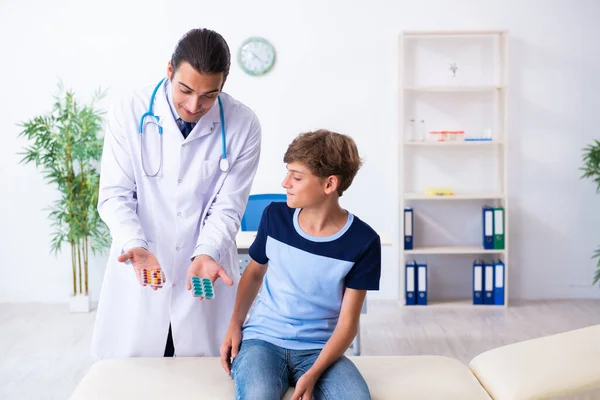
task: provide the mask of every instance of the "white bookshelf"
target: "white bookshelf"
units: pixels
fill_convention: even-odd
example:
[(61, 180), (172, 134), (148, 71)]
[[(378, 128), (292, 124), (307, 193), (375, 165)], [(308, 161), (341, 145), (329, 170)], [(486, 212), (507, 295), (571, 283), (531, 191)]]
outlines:
[(500, 200), (504, 199), (505, 195), (500, 192), (496, 193), (478, 192), (474, 192), (470, 193), (456, 193), (451, 196), (430, 196), (420, 193), (404, 193), (404, 200), (413, 200), (436, 201), (445, 201), (468, 200)]
[(411, 250), (405, 250), (405, 255), (424, 255), (428, 254), (433, 255), (440, 255), (459, 254), (463, 255), (472, 254), (476, 255), (483, 254), (503, 254), (506, 250), (488, 250), (483, 248), (483, 246), (417, 246)]
[[(400, 235), (401, 301), (405, 305), (405, 265), (408, 260), (426, 261), (428, 266), (428, 305), (464, 308), (502, 308), (498, 306), (472, 304), (472, 263), (475, 259), (502, 260), (505, 265), (505, 308), (509, 303), (509, 213), (507, 188), (508, 122), (507, 106), (508, 94), (508, 32), (504, 30), (457, 31), (405, 31), (399, 37), (399, 151)], [(481, 242), (482, 234), (481, 209), (483, 205), (504, 208), (504, 249), (485, 250)], [(484, 137), (488, 140), (474, 141), (455, 140), (433, 141), (428, 133), (423, 140), (415, 140), (414, 132), (422, 120), (425, 132), (464, 131), (467, 138)], [(414, 250), (404, 250), (404, 207), (413, 207), (414, 229)], [(467, 288), (459, 293), (450, 293), (448, 298), (439, 298), (430, 288), (443, 288), (445, 276), (454, 279), (448, 286)], [(425, 189), (432, 187), (451, 187), (455, 194), (447, 196), (425, 196)], [(453, 77), (449, 67), (452, 62), (458, 65), (457, 78)], [(414, 120), (413, 133), (408, 131), (410, 120)], [(410, 306), (416, 310), (428, 307)], [(432, 284), (432, 279), (441, 279), (436, 284)], [(469, 265), (462, 265), (471, 256)], [(445, 264), (436, 271), (436, 264)], [(461, 259), (453, 265), (454, 258)]]
[(460, 141), (432, 142), (425, 142), (427, 141), (419, 142), (404, 142), (405, 146), (419, 146), (448, 147), (472, 147), (499, 146), (504, 143), (500, 140), (495, 140), (493, 141), (471, 141), (473, 142), (465, 141)]
[(424, 86), (406, 87), (403, 89), (407, 91), (422, 92), (487, 92), (497, 90), (501, 90), (505, 88), (501, 86), (486, 86), (472, 85), (470, 86)]

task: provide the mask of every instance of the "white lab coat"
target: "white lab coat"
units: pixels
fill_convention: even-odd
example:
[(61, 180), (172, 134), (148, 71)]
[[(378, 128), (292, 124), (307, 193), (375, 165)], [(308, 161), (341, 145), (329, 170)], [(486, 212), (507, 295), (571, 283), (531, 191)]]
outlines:
[[(228, 172), (219, 170), (221, 154), (221, 128), (218, 102), (201, 118), (188, 137), (184, 139), (174, 119), (167, 100), (164, 83), (157, 92), (153, 110), (163, 123), (163, 157), (162, 170), (158, 177), (146, 177), (141, 163), (138, 127), (141, 116), (146, 112), (154, 85), (134, 93), (112, 109), (109, 115), (102, 159), (98, 210), (101, 217), (109, 227), (113, 240), (100, 296), (92, 345), (92, 356), (99, 358), (163, 356), (170, 323), (177, 356), (217, 356), (230, 319), (240, 275), (235, 240), (259, 161), (261, 138), (261, 128), (255, 113), (225, 93), (220, 94), (225, 115), (227, 155), (230, 165)], [(199, 301), (186, 288), (186, 277), (191, 257), (199, 253), (199, 245), (207, 245), (217, 250), (220, 256), (219, 263), (234, 281), (233, 287), (226, 286), (221, 279), (215, 282), (215, 299)], [(139, 284), (132, 266), (116, 261), (125, 245), (144, 242), (157, 258), (166, 275), (167, 285), (156, 291)], [(144, 163), (149, 174), (155, 173), (160, 161), (160, 148), (158, 136), (144, 138)]]

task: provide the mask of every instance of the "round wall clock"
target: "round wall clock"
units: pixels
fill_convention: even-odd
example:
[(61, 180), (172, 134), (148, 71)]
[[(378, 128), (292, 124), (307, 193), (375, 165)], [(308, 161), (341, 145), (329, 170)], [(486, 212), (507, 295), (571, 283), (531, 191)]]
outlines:
[(240, 66), (247, 74), (255, 76), (263, 75), (269, 71), (273, 66), (275, 62), (275, 50), (272, 44), (265, 39), (258, 37), (251, 37), (243, 42), (238, 52), (238, 62)]

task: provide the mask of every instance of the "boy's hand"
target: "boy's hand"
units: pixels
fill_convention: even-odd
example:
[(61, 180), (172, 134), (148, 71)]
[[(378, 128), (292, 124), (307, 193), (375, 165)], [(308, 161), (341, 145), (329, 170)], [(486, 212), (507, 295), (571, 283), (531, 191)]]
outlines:
[(315, 378), (309, 371), (302, 375), (296, 384), (294, 393), (291, 400), (312, 400), (312, 393), (317, 380), (316, 376)]
[(231, 367), (233, 360), (237, 357), (242, 337), (241, 331), (241, 327), (237, 325), (230, 324), (220, 349), (221, 358), (221, 362), (222, 366), (227, 374), (231, 377)]
[[(142, 281), (140, 272), (142, 269), (155, 270), (160, 270), (161, 268), (157, 259), (151, 252), (144, 248), (140, 247), (136, 247), (129, 250), (118, 257), (118, 261), (123, 263), (130, 261), (133, 266), (137, 276), (138, 280), (142, 286), (147, 286)], [(163, 282), (167, 282), (163, 272)], [(157, 287), (152, 286), (152, 290), (157, 290)]]
[[(233, 281), (227, 274), (224, 268), (219, 265), (212, 257), (205, 255), (201, 255), (196, 257), (189, 266), (186, 281), (186, 289), (191, 290), (190, 277), (195, 276), (202, 278), (209, 278), (213, 284), (220, 277), (226, 285), (231, 286), (233, 285)], [(203, 300), (199, 296), (198, 299)]]

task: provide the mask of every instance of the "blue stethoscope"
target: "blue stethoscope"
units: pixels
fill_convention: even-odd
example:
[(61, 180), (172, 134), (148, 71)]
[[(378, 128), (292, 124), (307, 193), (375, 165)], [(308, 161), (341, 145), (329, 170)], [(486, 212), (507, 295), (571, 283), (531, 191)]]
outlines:
[[(158, 90), (166, 79), (164, 77), (155, 87), (150, 98), (149, 107), (148, 111), (142, 115), (139, 126), (141, 158), (142, 168), (146, 176), (151, 177), (156, 177), (160, 172), (162, 168), (163, 158), (163, 140), (162, 136), (163, 132), (163, 128), (157, 116), (153, 112), (153, 106), (156, 94)], [(144, 121), (146, 117), (151, 117), (150, 121), (148, 122), (157, 126), (160, 139), (160, 161), (158, 169), (155, 174), (148, 174), (145, 167), (143, 154), (144, 154), (143, 144), (144, 128)], [(221, 129), (222, 149), (222, 154), (219, 163), (219, 167), (222, 172), (227, 172), (229, 168), (229, 163), (227, 159), (226, 148), (226, 133), (223, 106), (219, 95), (218, 97), (218, 101), (220, 112)]]

